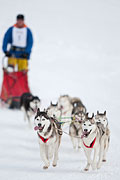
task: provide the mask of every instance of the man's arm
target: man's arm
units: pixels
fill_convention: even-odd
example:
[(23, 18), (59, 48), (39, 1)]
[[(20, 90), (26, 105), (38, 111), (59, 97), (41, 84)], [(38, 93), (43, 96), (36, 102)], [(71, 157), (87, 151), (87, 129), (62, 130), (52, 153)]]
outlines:
[(30, 55), (33, 44), (33, 38), (31, 30), (28, 28), (27, 40), (27, 44), (25, 52), (26, 50), (26, 54), (27, 53)]
[(10, 27), (7, 31), (4, 36), (2, 49), (4, 53), (7, 51), (7, 45), (10, 43), (12, 43), (12, 27)]

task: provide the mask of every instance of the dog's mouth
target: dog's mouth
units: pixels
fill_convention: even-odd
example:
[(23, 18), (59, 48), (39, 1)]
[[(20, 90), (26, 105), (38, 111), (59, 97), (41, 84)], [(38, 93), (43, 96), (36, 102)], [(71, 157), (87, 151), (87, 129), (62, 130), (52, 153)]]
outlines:
[(90, 132), (86, 131), (83, 131), (83, 133), (81, 137), (81, 138), (86, 137), (88, 137), (92, 130), (88, 131)]
[(37, 107), (32, 110), (34, 111), (32, 112), (37, 113), (37, 111), (38, 107)]
[(64, 107), (61, 105), (59, 108), (59, 110), (63, 110)]
[(37, 130), (39, 130), (41, 133), (43, 129), (44, 129), (45, 125), (41, 126), (35, 126), (34, 128), (35, 132)]

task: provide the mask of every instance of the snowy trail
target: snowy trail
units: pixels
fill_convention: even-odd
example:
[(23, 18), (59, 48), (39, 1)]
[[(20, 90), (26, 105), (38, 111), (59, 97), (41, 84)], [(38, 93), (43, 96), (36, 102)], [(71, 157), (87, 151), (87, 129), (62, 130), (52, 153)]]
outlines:
[(120, 147), (120, 143), (117, 142), (117, 131), (116, 134), (113, 128), (112, 130), (111, 144), (107, 156), (107, 162), (103, 164), (102, 169), (94, 171), (91, 170), (87, 173), (83, 171), (86, 163), (86, 159), (83, 150), (78, 151), (74, 151), (69, 137), (64, 134), (62, 138), (62, 142), (60, 148), (58, 165), (55, 169), (51, 166), (47, 171), (42, 169), (43, 164), (40, 158), (39, 147), (36, 132), (28, 127), (28, 124), (23, 121), (23, 116), (22, 112), (18, 111), (4, 110), (0, 110), (0, 116), (4, 116), (4, 120), (0, 122), (0, 173), (0, 179), (9, 180), (7, 179), (18, 180), (28, 179), (32, 180), (36, 178), (44, 178), (44, 180), (51, 179), (67, 179), (65, 178), (74, 179), (82, 179), (86, 178), (91, 180), (92, 178), (97, 180), (102, 179), (108, 180), (106, 179), (119, 179), (120, 175), (119, 166), (120, 168), (120, 161), (118, 161), (120, 157), (120, 153), (119, 151)]

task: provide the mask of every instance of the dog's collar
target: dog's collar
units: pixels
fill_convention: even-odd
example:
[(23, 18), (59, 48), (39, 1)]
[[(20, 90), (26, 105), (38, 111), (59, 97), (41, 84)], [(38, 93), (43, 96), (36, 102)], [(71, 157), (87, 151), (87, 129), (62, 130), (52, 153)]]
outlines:
[(50, 137), (46, 139), (39, 135), (41, 134), (37, 133), (40, 139), (45, 143), (48, 141)]
[(94, 145), (96, 140), (96, 136), (92, 142), (91, 142), (90, 146), (87, 146), (84, 142), (83, 140), (83, 143), (86, 148), (93, 148)]

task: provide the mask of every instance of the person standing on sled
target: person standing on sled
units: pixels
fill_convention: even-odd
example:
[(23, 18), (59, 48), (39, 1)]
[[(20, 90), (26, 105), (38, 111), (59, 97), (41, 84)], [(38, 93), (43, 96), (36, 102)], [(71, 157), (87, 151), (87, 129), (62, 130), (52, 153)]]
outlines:
[[(3, 43), (3, 48), (2, 46), (3, 51), (8, 58), (8, 67), (12, 68), (14, 71), (16, 64), (18, 68), (18, 71), (27, 71), (28, 69), (28, 61), (30, 57), (31, 51), (33, 44), (33, 38), (31, 30), (24, 24), (24, 15), (20, 14), (16, 17), (17, 21), (16, 24), (9, 28), (5, 34), (4, 36)], [(8, 48), (8, 44), (10, 44), (10, 47), (8, 51)]]

